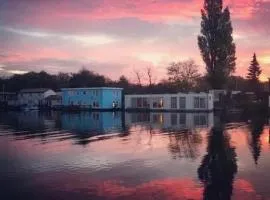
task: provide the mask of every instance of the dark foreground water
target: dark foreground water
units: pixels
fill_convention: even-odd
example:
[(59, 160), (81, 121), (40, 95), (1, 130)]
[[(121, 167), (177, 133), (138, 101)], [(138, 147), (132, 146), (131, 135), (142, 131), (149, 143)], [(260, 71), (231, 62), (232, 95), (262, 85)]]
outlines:
[(131, 114), (115, 113), (54, 113), (23, 112), (21, 113), (0, 113), (0, 199), (6, 200), (10, 199), (67, 200), (75, 199), (104, 200), (154, 200), (182, 200), (203, 199), (224, 200), (235, 199), (246, 200), (252, 199), (270, 200), (270, 141), (268, 120), (259, 116), (229, 116), (227, 120), (205, 113), (196, 114), (174, 113), (135, 113)]

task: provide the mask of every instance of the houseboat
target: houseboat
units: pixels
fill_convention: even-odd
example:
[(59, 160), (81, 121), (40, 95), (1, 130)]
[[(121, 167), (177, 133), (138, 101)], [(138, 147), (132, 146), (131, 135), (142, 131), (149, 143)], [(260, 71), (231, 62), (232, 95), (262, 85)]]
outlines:
[(77, 109), (84, 109), (105, 110), (112, 110), (121, 109), (122, 107), (122, 88), (102, 87), (94, 87), (92, 88), (63, 88), (62, 91), (62, 103), (64, 108)]
[(14, 109), (17, 105), (17, 94), (12, 92), (6, 92), (4, 91), (0, 93), (0, 110)]
[(162, 111), (183, 111), (187, 112), (191, 111), (213, 111), (214, 108), (213, 103), (213, 94), (207, 93), (179, 93), (175, 94), (147, 94), (125, 95), (125, 110), (141, 110)]
[(24, 89), (19, 92), (18, 97), (18, 105), (24, 110), (38, 110), (39, 108), (43, 103), (46, 98), (52, 95), (53, 95), (57, 94), (52, 90), (47, 88), (34, 88), (32, 89)]

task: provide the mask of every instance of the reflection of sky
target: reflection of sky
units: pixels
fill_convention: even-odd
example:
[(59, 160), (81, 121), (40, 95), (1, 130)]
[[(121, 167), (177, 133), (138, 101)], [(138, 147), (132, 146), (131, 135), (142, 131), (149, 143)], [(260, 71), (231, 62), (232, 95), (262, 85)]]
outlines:
[[(206, 153), (208, 129), (200, 129), (185, 136), (179, 137), (183, 132), (167, 134), (157, 129), (150, 131), (145, 127), (139, 125), (131, 126), (126, 136), (120, 137), (116, 135), (108, 139), (95, 141), (86, 146), (74, 145), (73, 139), (64, 139), (68, 136), (62, 133), (49, 136), (44, 143), (39, 137), (16, 140), (17, 135), (1, 136), (0, 144), (1, 160), (4, 164), (0, 167), (6, 172), (4, 177), (28, 182), (17, 187), (34, 195), (36, 193), (41, 195), (39, 199), (48, 195), (59, 195), (67, 199), (71, 199), (83, 197), (94, 198), (98, 196), (102, 199), (201, 199), (203, 191), (197, 173), (197, 169)], [(270, 166), (269, 155), (270, 146), (268, 142), (268, 130), (266, 126), (261, 136), (262, 149), (257, 166), (255, 165), (247, 142), (249, 133), (248, 125), (228, 130), (231, 140), (231, 144), (236, 147), (238, 171), (233, 191), (234, 199), (269, 199), (268, 183), (270, 178), (267, 172)], [(169, 149), (170, 145), (175, 145), (179, 143), (180, 151), (195, 151), (199, 153), (191, 159), (187, 154), (181, 154), (187, 156), (173, 157), (174, 153)], [(193, 134), (197, 134), (198, 140), (194, 140)], [(1, 125), (1, 135), (5, 127)], [(6, 167), (5, 159), (10, 166)], [(187, 146), (189, 141), (192, 146)], [(43, 188), (42, 192), (39, 188)]]

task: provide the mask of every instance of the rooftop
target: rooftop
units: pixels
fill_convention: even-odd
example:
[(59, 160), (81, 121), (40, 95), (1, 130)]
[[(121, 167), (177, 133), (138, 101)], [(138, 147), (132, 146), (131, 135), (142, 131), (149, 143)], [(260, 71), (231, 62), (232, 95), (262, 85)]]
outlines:
[(107, 89), (112, 90), (123, 90), (123, 88), (108, 87), (91, 87), (89, 88), (64, 88), (60, 89), (63, 91), (72, 90), (98, 90), (96, 89), (103, 90)]
[(32, 88), (30, 89), (23, 89), (19, 92), (22, 93), (43, 93), (51, 89), (45, 88)]

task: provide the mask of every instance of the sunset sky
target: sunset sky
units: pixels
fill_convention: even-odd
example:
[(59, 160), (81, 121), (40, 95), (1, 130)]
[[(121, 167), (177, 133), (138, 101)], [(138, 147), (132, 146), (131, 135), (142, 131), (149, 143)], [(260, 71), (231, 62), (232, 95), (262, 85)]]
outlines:
[[(131, 79), (134, 78), (133, 71), (138, 70), (145, 71), (146, 66), (151, 66), (154, 70), (157, 79), (166, 78), (166, 68), (170, 62), (193, 58), (200, 66), (200, 71), (204, 73), (204, 65), (201, 59), (197, 44), (197, 36), (200, 30), (200, 10), (203, 5), (203, 0), (66, 0), (0, 0), (0, 74), (22, 73), (28, 71), (36, 71), (45, 70), (51, 73), (64, 72), (75, 72), (84, 67), (105, 75), (113, 79), (118, 79), (122, 73)], [(225, 0), (224, 4), (229, 6), (231, 11), (234, 30), (234, 37), (237, 48), (237, 66), (236, 74), (245, 76), (252, 54), (256, 52), (263, 70), (262, 79), (266, 79), (270, 74), (270, 0)]]

